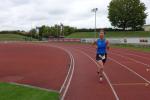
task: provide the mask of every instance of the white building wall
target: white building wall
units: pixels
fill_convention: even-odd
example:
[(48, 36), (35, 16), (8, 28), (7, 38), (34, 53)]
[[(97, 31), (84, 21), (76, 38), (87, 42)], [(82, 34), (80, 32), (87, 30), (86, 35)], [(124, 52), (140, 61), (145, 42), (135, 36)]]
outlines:
[[(146, 45), (150, 45), (150, 38), (107, 38), (108, 41), (112, 44), (133, 44)], [(80, 42), (85, 43), (92, 43), (98, 39), (92, 38), (84, 38), (80, 40), (82, 41)]]
[(142, 28), (144, 28), (144, 31), (150, 31), (150, 25), (146, 25)]

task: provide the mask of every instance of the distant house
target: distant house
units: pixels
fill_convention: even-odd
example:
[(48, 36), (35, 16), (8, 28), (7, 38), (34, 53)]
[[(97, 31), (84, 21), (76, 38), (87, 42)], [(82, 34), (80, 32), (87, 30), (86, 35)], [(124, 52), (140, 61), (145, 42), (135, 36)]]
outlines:
[(144, 30), (145, 31), (150, 31), (150, 25), (145, 25), (143, 26)]

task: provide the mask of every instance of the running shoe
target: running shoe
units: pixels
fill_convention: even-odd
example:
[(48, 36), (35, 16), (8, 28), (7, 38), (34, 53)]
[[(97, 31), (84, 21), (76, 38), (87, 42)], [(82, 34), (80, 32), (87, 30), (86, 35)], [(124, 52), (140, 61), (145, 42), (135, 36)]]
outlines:
[(99, 78), (99, 82), (102, 83), (103, 81), (103, 76), (100, 76)]

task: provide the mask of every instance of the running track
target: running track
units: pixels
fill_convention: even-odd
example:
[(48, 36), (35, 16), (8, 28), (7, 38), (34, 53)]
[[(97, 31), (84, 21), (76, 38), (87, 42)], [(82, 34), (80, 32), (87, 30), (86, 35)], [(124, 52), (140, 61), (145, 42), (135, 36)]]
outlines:
[(96, 74), (97, 65), (95, 61), (95, 50), (92, 46), (88, 45), (84, 45), (78, 44), (79, 45), (63, 44), (52, 44), (66, 49), (71, 52), (74, 58), (75, 62), (74, 71), (72, 79), (67, 90), (67, 92), (65, 95), (64, 100), (150, 100), (150, 76), (150, 72), (146, 71), (150, 64), (150, 53), (139, 52), (131, 50), (125, 49), (120, 49), (112, 48), (108, 54), (109, 58), (106, 65), (105, 66), (105, 79), (103, 83), (101, 85), (98, 81), (97, 72)]
[[(61, 91), (62, 100), (115, 100), (150, 100), (150, 95), (149, 97), (150, 91), (150, 72), (145, 71), (148, 69), (150, 64), (150, 53), (139, 52), (131, 50), (125, 49), (120, 49), (112, 48), (108, 54), (109, 58), (105, 66), (105, 79), (103, 83), (101, 85), (98, 81), (97, 72), (96, 74), (97, 68), (97, 64), (95, 61), (95, 50), (92, 46), (88, 45), (74, 44), (50, 43), (46, 43), (42, 45), (48, 46), (52, 46), (63, 50), (67, 52), (71, 55), (72, 61), (72, 65), (69, 66), (73, 68), (69, 70), (68, 78), (65, 82), (67, 83), (62, 85), (62, 81), (61, 84), (61, 89), (60, 87), (60, 83), (57, 87), (58, 90)], [(39, 83), (41, 88), (42, 87), (43, 83)], [(45, 87), (43, 85), (43, 88), (47, 88), (49, 86)], [(64, 80), (63, 76), (60, 78)], [(67, 64), (68, 59), (65, 63)], [(65, 71), (65, 69), (62, 70)], [(65, 74), (64, 72), (63, 75)]]
[[(0, 43), (0, 82), (13, 82), (13, 84), (19, 83), (19, 85), (24, 84), (30, 85), (31, 86), (40, 87), (41, 89), (45, 88), (48, 89), (52, 89), (56, 91), (58, 91), (63, 83), (65, 79), (65, 77), (67, 73), (68, 65), (70, 61), (68, 54), (63, 50), (50, 46), (45, 45), (41, 43), (4, 43), (6, 44)], [(57, 57), (56, 55), (57, 52)]]

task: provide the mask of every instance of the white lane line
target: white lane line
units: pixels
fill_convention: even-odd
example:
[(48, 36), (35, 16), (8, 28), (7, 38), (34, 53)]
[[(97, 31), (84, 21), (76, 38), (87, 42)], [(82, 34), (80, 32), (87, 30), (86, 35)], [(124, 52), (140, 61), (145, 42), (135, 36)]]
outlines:
[(62, 86), (61, 85), (60, 93), (62, 93), (62, 92), (65, 87), (65, 85), (69, 77), (70, 72), (71, 72), (72, 65), (73, 61), (72, 63), (72, 58), (69, 52), (70, 59), (71, 61), (70, 60), (69, 70), (66, 77), (64, 82)]
[[(103, 73), (107, 81), (111, 88), (116, 99), (117, 100), (119, 100), (119, 98), (113, 86), (110, 81), (110, 80), (104, 71)], [(85, 55), (91, 60), (98, 66), (99, 66), (95, 60), (87, 54), (85, 52), (78, 50), (79, 51)]]
[(60, 90), (59, 91), (60, 95), (61, 95), (60, 99), (63, 100), (64, 100), (65, 97), (69, 87), (74, 73), (74, 69), (75, 63), (74, 58), (71, 52), (68, 50), (64, 48), (59, 46), (53, 45), (41, 44), (48, 47), (54, 47), (62, 50), (66, 52), (70, 57), (71, 62), (70, 65), (69, 70), (66, 77), (64, 82), (63, 85), (62, 85)]
[(75, 63), (74, 58), (71, 52), (68, 50), (64, 48), (59, 46), (53, 45), (41, 44), (48, 47), (54, 47), (60, 49), (64, 51), (69, 55), (71, 62), (70, 61), (69, 72), (68, 70), (67, 75), (62, 86), (61, 85), (61, 90), (60, 88), (59, 92), (61, 96), (60, 99), (63, 100), (64, 100), (65, 97), (69, 87), (74, 73), (74, 69)]
[(72, 60), (72, 64), (73, 68), (72, 67), (71, 75), (69, 79), (68, 83), (64, 92), (61, 98), (61, 100), (64, 100), (65, 97), (69, 87), (73, 76), (75, 63), (74, 59), (71, 53)]
[[(110, 60), (120, 65), (126, 69), (139, 77), (149, 84), (150, 84), (150, 81), (145, 78), (136, 72), (125, 65), (110, 57), (109, 58)], [(95, 52), (91, 51), (89, 51), (93, 53)]]
[[(148, 60), (150, 60), (148, 57), (142, 56), (135, 54), (127, 53), (123, 52), (125, 55), (131, 55), (142, 58)], [(115, 50), (116, 53), (123, 53), (121, 52), (116, 51), (118, 52), (116, 52)], [(113, 51), (113, 52), (114, 52), (114, 51)]]
[(124, 53), (127, 55), (131, 55), (135, 56), (146, 59), (146, 60), (150, 60), (148, 57), (140, 56), (141, 55), (132, 54), (128, 53), (130, 54)]
[[(138, 57), (143, 58), (147, 60), (150, 60), (148, 57), (142, 56), (135, 54), (129, 53), (125, 53), (126, 51), (123, 52), (126, 56), (127, 55), (132, 55)], [(119, 50), (115, 51), (115, 53), (122, 53), (122, 52), (118, 52), (118, 51)], [(86, 47), (86, 48), (96, 50), (90, 47)], [(113, 51), (114, 52), (114, 50), (110, 50)], [(85, 47), (84, 46), (84, 48), (85, 48)], [(128, 52), (129, 51), (127, 51), (127, 52)], [(144, 53), (144, 55), (145, 55), (145, 54)], [(149, 64), (149, 66), (150, 66), (150, 65)]]
[(150, 67), (149, 64), (144, 63), (142, 62), (129, 57), (124, 56), (119, 54), (113, 53), (109, 53), (112, 54), (117, 55), (123, 58), (125, 58), (130, 59), (130, 60), (143, 65), (147, 67), (148, 69)]
[(136, 72), (125, 65), (112, 58), (109, 57), (109, 59), (116, 63), (120, 65), (129, 71), (133, 73), (142, 79), (149, 84), (150, 84), (150, 81), (145, 78)]
[[(66, 49), (62, 47), (51, 45), (44, 44), (40, 44), (40, 45), (50, 47), (54, 47), (62, 50), (66, 52), (70, 57), (71, 63), (70, 62), (70, 67), (64, 82), (63, 85), (62, 85), (60, 90), (59, 91), (60, 95), (61, 93), (62, 95), (60, 99), (63, 100), (64, 100), (65, 97), (69, 87), (74, 73), (74, 69), (75, 63), (74, 58), (71, 52)], [(32, 87), (32, 88), (35, 86), (23, 85), (25, 86)], [(48, 89), (38, 88), (41, 89), (49, 91), (48, 90)], [(18, 84), (16, 83), (10, 83), (13, 84)], [(64, 92), (62, 93), (62, 92), (64, 88)], [(30, 44), (34, 44), (32, 43), (27, 43)], [(34, 87), (37, 88), (39, 87)], [(70, 74), (70, 78), (69, 76)]]
[(146, 83), (115, 83), (117, 84), (113, 84), (111, 85), (118, 86), (134, 86), (141, 85), (148, 86), (150, 84)]
[(61, 87), (60, 91), (59, 92), (61, 95), (61, 100), (64, 100), (65, 97), (69, 87), (74, 73), (74, 69), (75, 63), (74, 58), (71, 52), (68, 50), (64, 48), (59, 46), (49, 45), (50, 46), (58, 48), (63, 50), (69, 54), (70, 58), (71, 61), (69, 70), (66, 77), (64, 82), (62, 86)]

